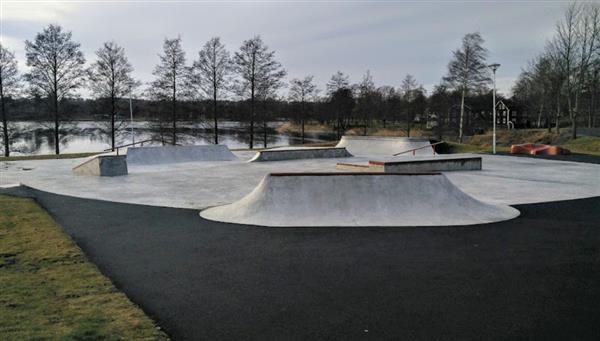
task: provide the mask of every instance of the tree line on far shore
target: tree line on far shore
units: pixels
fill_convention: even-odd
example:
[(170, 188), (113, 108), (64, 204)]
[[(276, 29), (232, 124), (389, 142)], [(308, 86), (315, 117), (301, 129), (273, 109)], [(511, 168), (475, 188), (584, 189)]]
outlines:
[[(127, 100), (134, 93), (142, 93), (144, 111), (135, 114), (149, 119), (169, 133), (168, 143), (178, 144), (178, 122), (183, 119), (210, 120), (214, 143), (219, 143), (219, 120), (232, 117), (247, 123), (250, 149), (255, 147), (257, 135), (262, 132), (263, 147), (267, 147), (267, 121), (275, 119), (289, 119), (299, 123), (302, 142), (305, 138), (305, 121), (312, 120), (329, 125), (339, 138), (347, 129), (360, 127), (366, 135), (369, 127), (401, 125), (409, 137), (415, 122), (433, 121), (436, 135), (452, 134), (462, 141), (463, 135), (491, 126), (491, 75), (484, 40), (478, 32), (465, 34), (460, 47), (453, 52), (446, 74), (430, 95), (410, 73), (400, 81), (401, 86), (376, 86), (369, 71), (354, 85), (342, 71), (334, 73), (323, 92), (319, 90), (312, 75), (285, 82), (286, 70), (259, 35), (244, 41), (232, 54), (217, 36), (208, 40), (193, 60), (189, 61), (183, 49), (181, 37), (164, 40), (158, 63), (153, 72), (154, 80), (144, 85), (133, 76), (134, 70), (126, 55), (125, 49), (113, 41), (105, 42), (95, 53), (94, 61), (88, 65), (78, 42), (73, 41), (71, 33), (58, 25), (49, 25), (25, 44), (27, 73), (20, 73), (13, 52), (0, 45), (0, 95), (4, 156), (10, 155), (9, 117), (18, 117), (23, 107), (31, 107), (37, 119), (52, 117), (55, 153), (60, 154), (61, 123), (71, 116), (69, 104), (77, 101), (78, 91), (86, 88), (91, 95), (95, 110), (107, 121), (111, 147), (116, 148), (116, 135), (128, 113)], [(525, 67), (514, 88), (510, 104), (538, 115), (532, 125), (539, 127), (553, 125), (559, 130), (563, 111), (567, 113), (574, 136), (581, 113), (587, 110), (588, 126), (596, 125), (597, 75), (600, 68), (600, 18), (598, 4), (575, 4), (569, 6), (545, 52)]]

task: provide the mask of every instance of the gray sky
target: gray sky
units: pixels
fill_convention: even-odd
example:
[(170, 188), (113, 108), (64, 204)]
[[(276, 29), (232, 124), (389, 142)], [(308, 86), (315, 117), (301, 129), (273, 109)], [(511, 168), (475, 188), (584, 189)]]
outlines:
[(89, 63), (94, 59), (94, 52), (104, 41), (113, 40), (124, 47), (138, 79), (146, 82), (152, 79), (151, 71), (157, 62), (163, 39), (181, 35), (189, 63), (197, 57), (198, 50), (211, 37), (219, 35), (230, 51), (236, 50), (242, 41), (259, 33), (288, 71), (288, 79), (313, 74), (321, 90), (333, 73), (339, 70), (349, 75), (352, 82), (359, 82), (366, 70), (370, 70), (377, 85), (399, 86), (406, 73), (410, 73), (429, 90), (444, 76), (453, 49), (459, 48), (463, 34), (477, 31), (481, 33), (490, 52), (489, 61), (502, 63), (497, 80), (499, 91), (508, 93), (521, 68), (544, 47), (568, 3), (564, 1), (338, 1), (331, 2), (311, 1), (237, 1), (233, 2), (201, 1), (26, 1), (0, 0), (1, 14), (2, 44), (16, 52), (21, 70), (25, 69), (24, 54), (24, 40), (31, 39), (48, 24), (56, 23), (73, 32), (73, 39), (80, 43)]

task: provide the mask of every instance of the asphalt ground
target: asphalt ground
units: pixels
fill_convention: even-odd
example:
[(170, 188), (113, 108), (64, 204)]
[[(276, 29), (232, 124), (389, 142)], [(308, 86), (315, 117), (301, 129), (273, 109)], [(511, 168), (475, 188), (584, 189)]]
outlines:
[(498, 223), (460, 227), (346, 228), (264, 228), (213, 222), (202, 219), (195, 210), (155, 207), (67, 197), (21, 187), (1, 190), (0, 193), (34, 197), (56, 220), (108, 277), (176, 340), (385, 340), (499, 340), (512, 339), (559, 340), (598, 340), (600, 333), (600, 197), (567, 201), (514, 206), (522, 212), (520, 218)]

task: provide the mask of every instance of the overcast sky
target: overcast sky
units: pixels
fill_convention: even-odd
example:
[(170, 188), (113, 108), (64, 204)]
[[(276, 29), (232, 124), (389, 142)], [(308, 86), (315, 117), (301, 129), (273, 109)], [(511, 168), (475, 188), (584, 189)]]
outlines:
[(165, 37), (171, 38), (180, 35), (189, 62), (197, 57), (198, 50), (210, 37), (219, 36), (231, 51), (238, 49), (242, 41), (258, 34), (275, 53), (288, 72), (288, 79), (313, 74), (321, 89), (336, 70), (349, 74), (352, 82), (358, 82), (366, 70), (370, 70), (377, 85), (399, 86), (403, 77), (409, 72), (430, 91), (445, 73), (452, 51), (460, 46), (461, 38), (467, 33), (478, 31), (483, 37), (490, 52), (488, 61), (501, 63), (497, 81), (499, 90), (507, 95), (515, 79), (526, 62), (542, 50), (546, 42), (553, 34), (555, 27), (568, 3), (563, 1), (375, 1), (295, 1), (291, 2), (263, 1), (116, 1), (54, 1), (0, 0), (2, 44), (17, 53), (20, 68), (24, 69), (24, 40), (31, 39), (49, 23), (59, 24), (73, 33), (74, 40), (80, 43), (88, 62), (94, 60), (94, 52), (104, 41), (113, 40), (124, 47), (138, 79), (146, 82), (152, 79), (151, 73)]

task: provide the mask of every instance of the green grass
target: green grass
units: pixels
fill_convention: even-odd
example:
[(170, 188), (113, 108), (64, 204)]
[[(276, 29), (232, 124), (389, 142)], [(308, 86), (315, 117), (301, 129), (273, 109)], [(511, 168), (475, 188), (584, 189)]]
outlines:
[(87, 153), (74, 153), (55, 155), (56, 154), (40, 155), (16, 156), (0, 157), (0, 161), (12, 161), (33, 160), (41, 160), (58, 159), (62, 159), (81, 158), (96, 155), (101, 153), (97, 152), (89, 152)]
[(153, 321), (136, 306), (90, 263), (76, 245), (56, 224), (49, 215), (30, 199), (17, 198), (0, 195), (0, 338), (6, 340), (99, 340), (141, 339), (148, 340), (166, 340), (166, 335), (157, 329)]
[(571, 140), (564, 144), (564, 148), (565, 147), (574, 153), (591, 154), (596, 155), (600, 155), (600, 137), (592, 137), (586, 136), (584, 137), (580, 137), (574, 140)]

